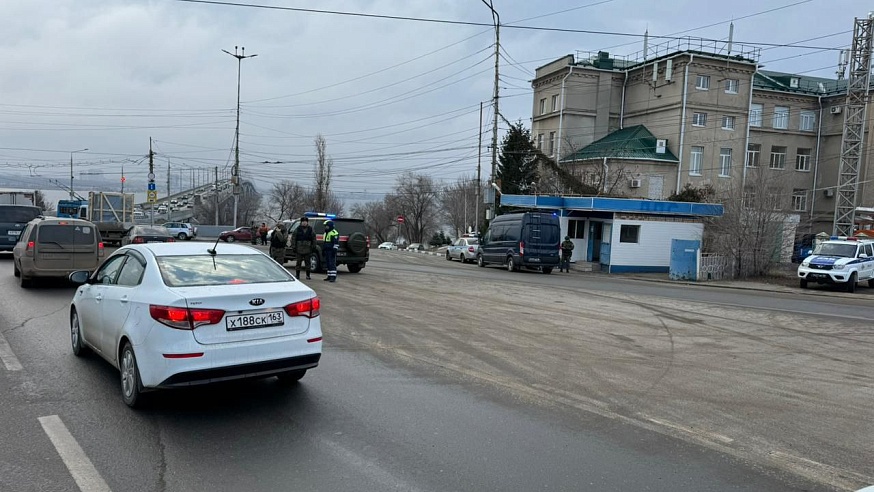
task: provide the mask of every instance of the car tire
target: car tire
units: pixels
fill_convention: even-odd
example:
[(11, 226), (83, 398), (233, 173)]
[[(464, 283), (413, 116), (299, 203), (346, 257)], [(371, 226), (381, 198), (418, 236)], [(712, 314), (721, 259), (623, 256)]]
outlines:
[(483, 256), (482, 254), (478, 254), (477, 257), (477, 265), (482, 268), (486, 266), (486, 262), (484, 261)]
[(847, 281), (846, 290), (849, 293), (854, 293), (856, 290), (857, 277), (857, 273), (853, 272), (850, 277), (848, 283)]
[(306, 369), (300, 369), (302, 370), (297, 370), (280, 373), (276, 375), (276, 376), (280, 383), (287, 384), (292, 384), (298, 382), (302, 378), (303, 378), (307, 371)]
[(359, 232), (355, 232), (350, 235), (346, 243), (346, 249), (350, 252), (352, 256), (362, 256), (366, 249), (367, 241), (366, 237), (363, 233)]
[(121, 352), (121, 356), (119, 360), (120, 380), (121, 384), (122, 396), (124, 403), (130, 407), (135, 408), (143, 403), (143, 389), (136, 361), (136, 357), (133, 349), (130, 343), (126, 342)]
[(83, 343), (81, 325), (77, 311), (73, 310), (70, 317), (71, 341), (71, 345), (73, 354), (78, 357), (86, 355), (88, 351), (87, 346)]
[(181, 241), (187, 240), (188, 238), (187, 234), (183, 233), (185, 232), (180, 232), (177, 236), (177, 238)]
[(459, 256), (459, 260), (462, 264), (467, 263), (467, 259), (466, 261), (465, 257), (463, 253)]
[(542, 267), (541, 271), (545, 274), (551, 274), (553, 270), (553, 267)]
[(358, 263), (351, 263), (346, 265), (348, 270), (352, 273), (359, 273), (362, 269), (363, 268), (362, 264)]
[(452, 259), (452, 258), (449, 252), (447, 250), (445, 257), (445, 258), (447, 261), (451, 261)]
[(514, 272), (516, 269), (513, 259), (513, 257), (508, 255), (507, 257), (507, 261), (506, 265), (508, 273), (509, 272)]
[(309, 263), (310, 261), (310, 270), (314, 273), (319, 273), (321, 270), (321, 262), (318, 254), (314, 252), (310, 254)]
[(20, 287), (26, 289), (32, 287), (33, 283), (33, 281), (31, 278), (27, 277), (22, 273), (24, 272), (20, 272), (20, 274), (18, 278)]
[(232, 243), (236, 241), (236, 238), (233, 236), (228, 236), (226, 239), (227, 242)]
[(21, 273), (17, 265), (13, 261), (13, 269), (14, 269), (13, 273), (16, 278), (20, 277)]
[(807, 289), (808, 287), (808, 281), (805, 279), (801, 279), (799, 283), (801, 289)]
[(874, 288), (874, 279), (870, 279), (869, 281), (868, 279), (868, 284), (869, 288)]

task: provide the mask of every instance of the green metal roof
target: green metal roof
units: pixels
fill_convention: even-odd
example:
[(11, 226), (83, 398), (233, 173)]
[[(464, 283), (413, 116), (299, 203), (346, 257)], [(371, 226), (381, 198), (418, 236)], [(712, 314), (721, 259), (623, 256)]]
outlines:
[(666, 147), (664, 153), (656, 153), (657, 138), (643, 125), (638, 125), (617, 130), (560, 160), (564, 163), (583, 160), (600, 159), (606, 158), (615, 159), (661, 161), (667, 163), (678, 163), (678, 158)]
[[(786, 92), (814, 95), (821, 95), (826, 96), (846, 93), (847, 87), (847, 80), (840, 80), (808, 76), (796, 75), (789, 73), (759, 70), (755, 75), (754, 87), (758, 89), (765, 89)], [(794, 77), (798, 79), (798, 87), (791, 87), (791, 81)]]

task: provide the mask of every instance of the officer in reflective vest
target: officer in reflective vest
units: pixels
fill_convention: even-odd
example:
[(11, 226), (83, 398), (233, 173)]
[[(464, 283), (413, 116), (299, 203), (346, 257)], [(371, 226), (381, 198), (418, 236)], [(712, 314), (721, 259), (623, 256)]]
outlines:
[(327, 276), (324, 280), (335, 283), (337, 275), (336, 258), (339, 247), (339, 233), (334, 227), (333, 221), (329, 220), (324, 223), (325, 229), (323, 248), (324, 257), (326, 262)]

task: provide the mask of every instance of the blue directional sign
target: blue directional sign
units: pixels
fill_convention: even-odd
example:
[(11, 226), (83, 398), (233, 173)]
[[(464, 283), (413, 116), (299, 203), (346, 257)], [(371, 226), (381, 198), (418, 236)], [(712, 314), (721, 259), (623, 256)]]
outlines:
[(156, 184), (154, 183), (148, 183), (148, 190), (156, 190)]

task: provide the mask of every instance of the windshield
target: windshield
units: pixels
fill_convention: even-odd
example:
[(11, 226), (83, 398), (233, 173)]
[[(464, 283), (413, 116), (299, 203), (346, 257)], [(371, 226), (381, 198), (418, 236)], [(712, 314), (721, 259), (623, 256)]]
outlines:
[(813, 254), (818, 255), (844, 257), (855, 257), (857, 247), (853, 244), (829, 243), (823, 243), (817, 247)]
[(181, 256), (163, 256), (156, 259), (165, 285), (172, 287), (204, 286), (217, 285), (263, 283), (292, 281), (293, 277), (288, 271), (280, 267), (269, 257), (259, 254), (223, 255), (219, 253), (215, 256), (205, 254), (201, 255)]
[(20, 206), (12, 205), (10, 206), (0, 206), (0, 223), (26, 223), (39, 216), (42, 213), (38, 207), (30, 206)]
[(39, 243), (52, 243), (66, 245), (93, 245), (95, 242), (95, 235), (94, 230), (91, 226), (75, 225), (51, 225), (45, 224), (39, 227), (37, 239)]

